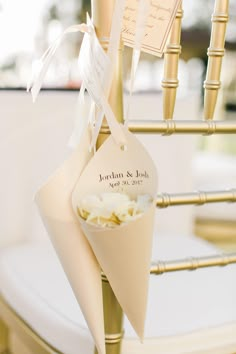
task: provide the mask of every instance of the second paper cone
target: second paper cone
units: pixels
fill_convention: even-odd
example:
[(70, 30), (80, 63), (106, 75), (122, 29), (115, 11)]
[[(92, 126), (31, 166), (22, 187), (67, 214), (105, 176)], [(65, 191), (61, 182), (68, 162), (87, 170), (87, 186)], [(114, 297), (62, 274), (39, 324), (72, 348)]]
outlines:
[(89, 243), (84, 235), (80, 225), (74, 214), (71, 204), (71, 194), (76, 182), (91, 156), (88, 152), (89, 140), (85, 136), (81, 142), (80, 146), (74, 151), (72, 155), (37, 193), (36, 200), (43, 221), (64, 270), (67, 276), (76, 298), (80, 305), (82, 311), (95, 341), (99, 354), (105, 354), (104, 326), (100, 267), (93, 252)]

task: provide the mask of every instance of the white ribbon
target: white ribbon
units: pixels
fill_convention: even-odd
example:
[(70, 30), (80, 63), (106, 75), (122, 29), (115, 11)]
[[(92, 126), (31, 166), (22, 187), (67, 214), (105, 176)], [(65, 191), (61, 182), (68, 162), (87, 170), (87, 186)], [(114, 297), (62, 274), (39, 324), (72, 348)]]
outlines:
[[(76, 113), (76, 117), (74, 123), (73, 133), (69, 139), (68, 144), (69, 147), (74, 148), (78, 145), (82, 136), (84, 130), (87, 124), (87, 120), (86, 118), (87, 116), (85, 98), (85, 87), (84, 83), (82, 83), (79, 94), (78, 99)], [(92, 106), (92, 103), (89, 104)], [(81, 119), (77, 118), (81, 117)]]
[[(80, 113), (83, 113), (84, 109), (84, 92), (86, 88), (94, 102), (98, 107), (100, 111), (100, 116), (106, 115), (108, 125), (115, 140), (118, 145), (126, 145), (126, 138), (120, 125), (117, 121), (104, 93), (104, 88), (109, 91), (112, 78), (113, 68), (112, 62), (101, 46), (96, 36), (93, 24), (87, 15), (87, 24), (83, 24), (72, 26), (65, 30), (61, 36), (47, 49), (40, 61), (40, 69), (37, 75), (34, 75), (31, 81), (34, 85), (29, 84), (27, 88), (28, 92), (31, 89), (33, 100), (35, 102), (42, 85), (43, 80), (53, 57), (61, 42), (65, 35), (65, 34), (79, 31), (85, 33), (82, 43), (79, 58), (79, 63), (83, 84), (79, 96)], [(79, 116), (75, 124), (75, 130), (70, 140), (70, 145), (74, 146), (78, 144), (81, 135), (84, 128), (90, 119), (86, 116), (82, 121)], [(120, 35), (115, 34), (113, 38), (115, 39), (111, 46), (110, 53), (111, 58), (115, 58), (116, 40)], [(91, 147), (94, 147), (97, 139), (93, 136)], [(90, 112), (90, 118), (93, 117), (94, 107), (91, 107)], [(95, 121), (95, 131), (99, 132), (100, 128)]]
[(45, 76), (50, 65), (52, 59), (56, 51), (60, 45), (66, 34), (71, 33), (77, 32), (88, 33), (92, 30), (91, 29), (88, 25), (83, 23), (84, 24), (80, 24), (71, 26), (65, 30), (59, 38), (48, 48), (39, 61), (40, 65), (40, 67), (37, 74), (35, 73), (34, 72), (32, 77), (28, 83), (27, 87), (27, 91), (31, 91), (33, 100), (33, 102), (35, 102), (42, 86), (43, 80)]
[[(103, 50), (98, 40), (92, 23), (89, 17), (87, 17), (87, 24), (81, 24), (72, 26), (65, 30), (61, 36), (47, 49), (40, 61), (40, 69), (37, 75), (33, 76), (33, 84), (31, 90), (34, 103), (42, 86), (42, 83), (52, 59), (61, 42), (66, 34), (74, 32), (80, 32), (85, 33), (82, 43), (79, 58), (79, 66), (83, 83), (80, 91), (78, 103), (79, 103), (79, 113), (75, 123), (75, 128), (70, 140), (70, 145), (74, 146), (78, 144), (83, 131), (86, 125), (90, 123), (95, 113), (95, 107), (91, 102), (90, 114), (84, 117), (84, 95), (85, 87), (88, 91), (90, 96), (99, 109), (95, 117), (95, 121), (91, 144), (91, 148), (95, 147), (97, 139), (102, 123), (105, 114), (107, 122), (113, 136), (117, 144), (121, 145), (125, 145), (126, 141), (123, 131), (120, 125), (117, 121), (107, 99), (111, 86), (116, 59), (117, 52), (120, 44), (120, 36), (123, 16), (126, 0), (117, 0), (115, 6), (110, 37), (107, 55)], [(130, 95), (129, 94), (126, 125), (128, 121), (130, 104), (135, 78), (140, 56), (141, 45), (145, 31), (145, 26), (150, 5), (148, 0), (139, 0), (135, 39), (135, 47), (133, 51), (131, 74)], [(27, 90), (29, 91), (31, 85), (28, 85)]]
[(130, 110), (131, 100), (134, 87), (134, 84), (140, 57), (142, 43), (145, 33), (146, 23), (147, 25), (148, 16), (150, 9), (150, 0), (139, 0), (138, 8), (137, 13), (136, 29), (135, 33), (134, 46), (132, 57), (130, 84), (129, 95), (127, 105), (125, 124), (126, 126), (128, 125)]
[[(33, 102), (35, 102), (42, 86), (43, 81), (49, 67), (54, 56), (56, 51), (59, 47), (66, 34), (78, 32), (90, 34), (93, 30), (93, 26), (90, 24), (83, 24), (85, 23), (71, 26), (64, 31), (57, 39), (45, 52), (39, 61), (37, 72), (32, 71), (32, 76), (27, 86), (27, 91), (31, 91)], [(77, 146), (78, 142), (79, 142), (87, 122), (87, 116), (84, 114), (85, 110), (85, 100), (84, 98), (85, 86), (82, 82), (78, 99), (78, 110), (77, 114), (80, 119), (75, 119), (75, 126), (74, 131), (77, 133), (72, 135), (69, 141), (69, 146), (73, 147)]]
[[(120, 124), (118, 123), (114, 114), (109, 104), (105, 93), (104, 92), (105, 86), (109, 84), (112, 79), (113, 71), (113, 65), (111, 60), (102, 48), (94, 30), (89, 35), (85, 34), (80, 53), (79, 62), (80, 73), (85, 86), (93, 100), (99, 109), (99, 114), (102, 118), (105, 114), (109, 128), (114, 139), (118, 145), (126, 145), (126, 139)], [(97, 136), (95, 137), (94, 131), (99, 132), (100, 128), (98, 121), (95, 121), (95, 126), (92, 138), (91, 148), (95, 147)], [(116, 49), (114, 45), (112, 51), (112, 57), (117, 53), (113, 53)], [(89, 17), (87, 20), (91, 26), (93, 25)]]

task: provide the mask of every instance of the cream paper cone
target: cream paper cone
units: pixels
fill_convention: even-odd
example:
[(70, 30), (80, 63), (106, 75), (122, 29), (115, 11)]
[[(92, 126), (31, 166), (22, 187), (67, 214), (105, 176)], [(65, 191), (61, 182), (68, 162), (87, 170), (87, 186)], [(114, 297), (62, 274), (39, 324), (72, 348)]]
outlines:
[(82, 231), (71, 205), (71, 193), (83, 169), (91, 157), (91, 155), (88, 151), (89, 141), (87, 134), (71, 156), (51, 178), (38, 192), (36, 196), (36, 200), (42, 219), (66, 274), (92, 334), (99, 354), (105, 354), (105, 344), (101, 277), (101, 269), (87, 240)]
[[(94, 225), (89, 224), (79, 218), (83, 229), (103, 270), (107, 277), (120, 304), (130, 321), (139, 337), (143, 340), (147, 302), (150, 264), (151, 258), (153, 231), (155, 208), (155, 202), (153, 201), (152, 205), (137, 219), (113, 228), (104, 228)], [(107, 139), (87, 165), (80, 177), (72, 196), (72, 202), (74, 210), (77, 213), (78, 202), (83, 199), (86, 195), (97, 194), (105, 192), (116, 192), (125, 193), (132, 198), (142, 194), (150, 194), (155, 200), (157, 184), (157, 178), (155, 166), (149, 155), (136, 137), (124, 129), (127, 140), (127, 146), (122, 150), (114, 141), (112, 136)]]

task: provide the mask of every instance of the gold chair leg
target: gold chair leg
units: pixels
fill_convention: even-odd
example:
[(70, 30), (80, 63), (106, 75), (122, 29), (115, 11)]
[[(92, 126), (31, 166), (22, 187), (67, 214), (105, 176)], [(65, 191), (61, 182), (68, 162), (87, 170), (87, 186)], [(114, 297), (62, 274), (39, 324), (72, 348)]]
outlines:
[[(29, 353), (34, 354), (63, 354), (56, 349), (52, 347), (49, 343), (45, 342), (27, 323), (6, 303), (4, 299), (0, 297), (0, 313), (3, 320), (6, 325), (0, 322), (0, 341), (1, 339), (1, 334), (6, 344), (5, 348), (1, 354), (10, 354), (8, 353), (17, 354), (25, 354)], [(23, 347), (20, 350), (19, 346)]]
[(0, 354), (2, 354), (7, 353), (8, 347), (8, 329), (4, 322), (0, 319)]
[[(102, 275), (103, 300), (104, 314), (104, 321), (106, 348), (106, 354), (121, 354), (121, 342), (123, 334), (123, 312), (105, 275)], [(107, 49), (109, 38), (114, 7), (115, 3), (115, 0), (92, 0), (92, 16), (97, 35), (104, 49)], [(123, 97), (122, 74), (122, 54), (120, 49), (117, 55), (117, 61), (109, 97), (109, 102), (118, 121), (123, 123)], [(97, 143), (97, 147), (99, 147), (109, 135), (100, 132)], [(103, 124), (107, 124), (105, 118)], [(95, 354), (97, 354), (97, 350), (95, 348)]]
[[(121, 354), (121, 343), (123, 335), (123, 330), (122, 332), (123, 324), (123, 312), (105, 275), (102, 276), (103, 298), (104, 313), (105, 329), (106, 353), (109, 354)], [(97, 350), (95, 348), (95, 354), (98, 354)]]
[(32, 351), (22, 339), (16, 332), (12, 331), (9, 334), (9, 350), (11, 354), (32, 354)]

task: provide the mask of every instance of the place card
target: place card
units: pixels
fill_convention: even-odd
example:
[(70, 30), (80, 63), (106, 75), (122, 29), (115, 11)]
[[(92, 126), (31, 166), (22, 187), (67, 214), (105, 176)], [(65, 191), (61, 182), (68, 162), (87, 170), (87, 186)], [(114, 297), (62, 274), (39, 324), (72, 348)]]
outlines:
[[(140, 47), (141, 51), (160, 57), (162, 56), (165, 49), (166, 44), (172, 25), (181, 2), (181, 0), (146, 0), (150, 1), (148, 14), (145, 26), (144, 34), (142, 40), (141, 46)], [(135, 48), (135, 34), (137, 30), (137, 23), (139, 3), (142, 0), (127, 0), (126, 3), (123, 19), (122, 34), (122, 38), (125, 45), (131, 47)]]

